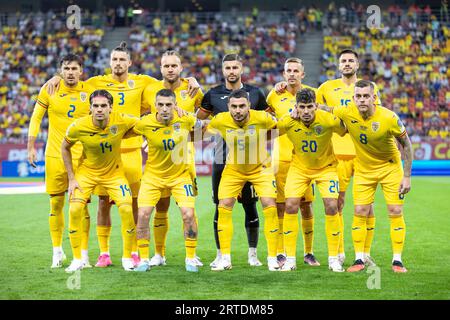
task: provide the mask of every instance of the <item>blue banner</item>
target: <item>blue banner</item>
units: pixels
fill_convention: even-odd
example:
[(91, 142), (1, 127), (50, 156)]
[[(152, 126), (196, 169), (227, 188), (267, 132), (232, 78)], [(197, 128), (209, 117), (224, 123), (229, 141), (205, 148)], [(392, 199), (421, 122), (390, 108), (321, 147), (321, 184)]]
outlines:
[(45, 173), (45, 162), (43, 161), (36, 162), (36, 168), (34, 168), (26, 161), (1, 161), (2, 169), (2, 176), (5, 177), (44, 177)]

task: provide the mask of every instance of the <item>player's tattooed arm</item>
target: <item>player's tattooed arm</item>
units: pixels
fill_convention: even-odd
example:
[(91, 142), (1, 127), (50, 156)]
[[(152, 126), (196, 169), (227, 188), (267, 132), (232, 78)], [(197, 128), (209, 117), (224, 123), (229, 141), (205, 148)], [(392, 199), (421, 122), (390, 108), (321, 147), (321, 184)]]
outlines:
[(317, 104), (318, 109), (328, 112), (332, 113), (333, 107), (329, 107), (329, 106), (322, 104)]
[(410, 180), (412, 168), (413, 154), (412, 145), (408, 135), (406, 133), (396, 138), (399, 143), (403, 148), (404, 164), (404, 176), (399, 189), (399, 193), (404, 194), (408, 193), (411, 188), (411, 182)]

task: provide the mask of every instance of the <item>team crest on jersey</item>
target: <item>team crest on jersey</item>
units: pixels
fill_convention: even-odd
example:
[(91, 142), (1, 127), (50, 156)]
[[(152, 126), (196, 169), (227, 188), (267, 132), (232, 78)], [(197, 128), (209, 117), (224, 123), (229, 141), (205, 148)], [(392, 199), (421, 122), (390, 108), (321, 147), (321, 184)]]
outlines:
[(317, 135), (320, 135), (323, 131), (323, 127), (321, 125), (317, 125), (319, 126), (314, 127), (314, 130)]
[(87, 98), (87, 93), (85, 92), (80, 92), (80, 100), (83, 102), (85, 102)]
[(135, 87), (135, 83), (134, 80), (128, 80), (128, 84), (129, 88), (133, 89)]
[(117, 125), (113, 125), (112, 127), (111, 125), (110, 132), (114, 135), (116, 135), (118, 131), (118, 129)]
[(379, 129), (380, 125), (380, 123), (378, 122), (372, 122), (371, 127), (372, 125), (372, 130), (375, 132)]
[(181, 124), (180, 123), (177, 123), (173, 124), (173, 129), (177, 132), (179, 132), (181, 128)]
[(186, 100), (187, 98), (187, 90), (182, 90), (181, 92), (180, 90), (180, 95), (183, 100)]

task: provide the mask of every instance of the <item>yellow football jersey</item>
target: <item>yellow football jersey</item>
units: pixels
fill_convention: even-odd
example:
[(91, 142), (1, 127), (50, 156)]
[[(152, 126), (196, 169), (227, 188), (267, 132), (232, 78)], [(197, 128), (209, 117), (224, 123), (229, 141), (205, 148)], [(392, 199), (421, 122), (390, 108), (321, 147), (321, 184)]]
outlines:
[(168, 125), (160, 122), (156, 119), (156, 114), (150, 114), (143, 117), (136, 125), (133, 130), (135, 133), (146, 136), (148, 144), (148, 157), (144, 174), (149, 174), (166, 179), (175, 178), (185, 171), (189, 170), (189, 165), (187, 147), (189, 139), (189, 132), (192, 131), (196, 123), (202, 123), (191, 114), (186, 115), (180, 118), (176, 114)]
[(380, 168), (387, 163), (400, 163), (401, 159), (400, 153), (396, 144), (395, 137), (406, 135), (406, 131), (401, 121), (395, 113), (386, 108), (379, 106), (375, 106), (375, 112), (369, 119), (365, 120), (362, 118), (356, 106), (350, 107), (338, 107), (333, 109), (333, 113), (338, 117), (343, 120), (354, 143), (356, 150), (355, 168), (366, 171), (375, 170)]
[(264, 111), (250, 110), (250, 115), (249, 119), (243, 126), (239, 126), (233, 119), (229, 112), (222, 112), (213, 117), (207, 128), (213, 133), (219, 133), (226, 143), (228, 150), (226, 165), (231, 167), (237, 171), (247, 174), (259, 168), (261, 165), (269, 162), (270, 158), (267, 152), (267, 145), (266, 132), (275, 127), (277, 122), (275, 117)]
[[(154, 78), (147, 75), (128, 74), (127, 80), (123, 82), (116, 81), (111, 74), (107, 75), (97, 76), (88, 79), (87, 82), (97, 89), (104, 89), (111, 93), (113, 97), (113, 111), (130, 115), (137, 117), (140, 117), (141, 113), (141, 102), (144, 89), (149, 85), (158, 81)], [(125, 139), (122, 142), (121, 149), (127, 149), (140, 148), (142, 144), (142, 137), (138, 136), (133, 138)]]
[(83, 170), (88, 172), (94, 176), (101, 177), (114, 174), (115, 170), (120, 170), (124, 167), (122, 167), (120, 147), (124, 134), (136, 124), (139, 118), (130, 116), (116, 112), (111, 112), (108, 126), (104, 129), (94, 126), (91, 115), (86, 116), (76, 120), (68, 127), (65, 139), (70, 144), (80, 141), (83, 146), (83, 154), (78, 169), (79, 171)]
[[(46, 88), (42, 88), (38, 96), (30, 123), (29, 132), (29, 136), (36, 137), (38, 133), (43, 116), (48, 112), (49, 127), (48, 130), (48, 137), (45, 154), (50, 157), (61, 158), (61, 145), (67, 129), (70, 124), (76, 119), (80, 118), (89, 114), (89, 96), (95, 89), (86, 83), (81, 81), (73, 88), (68, 88), (61, 79), (58, 91), (54, 95), (50, 96), (47, 92)], [(72, 147), (72, 157), (77, 160), (81, 155), (83, 146), (79, 143)]]
[[(340, 77), (339, 79), (330, 80), (323, 83), (317, 90), (316, 99), (319, 104), (324, 104), (330, 107), (351, 107), (355, 105), (353, 100), (354, 90), (354, 84), (347, 86)], [(335, 134), (333, 138), (334, 153), (338, 156), (356, 156), (355, 148), (351, 139), (348, 134), (343, 137)], [(376, 97), (375, 105), (381, 105), (379, 97), (378, 88), (374, 82), (374, 90)]]
[[(285, 115), (291, 112), (294, 107), (296, 103), (296, 97), (287, 90), (279, 95), (273, 88), (269, 93), (267, 97), (267, 103), (269, 106), (275, 113), (277, 119), (281, 119)], [(290, 162), (292, 159), (292, 155), (293, 147), (292, 143), (287, 136), (282, 136), (275, 139), (274, 144), (274, 151), (271, 156), (276, 163), (277, 157), (279, 161), (285, 161)], [(306, 88), (311, 89), (316, 93), (317, 89), (306, 85), (302, 85), (302, 88)]]
[(322, 169), (328, 166), (333, 166), (337, 164), (333, 149), (331, 139), (334, 132), (342, 136), (346, 131), (345, 126), (341, 126), (341, 122), (339, 118), (327, 112), (320, 110), (316, 110), (315, 119), (309, 127), (306, 127), (301, 120), (292, 119), (290, 115), (286, 115), (278, 122), (277, 126), (281, 134), (286, 134), (294, 146), (294, 154), (292, 164), (302, 169), (311, 170), (315, 170)]
[[(195, 109), (200, 106), (202, 100), (204, 95), (200, 88), (194, 98), (191, 98), (188, 94), (188, 80), (182, 79), (179, 87), (174, 90), (176, 96), (176, 100), (178, 107), (188, 112), (193, 113), (197, 110)], [(165, 89), (163, 80), (160, 80), (151, 84), (145, 88), (142, 101), (142, 107), (145, 109), (149, 109), (152, 113), (156, 113), (155, 101), (157, 92), (163, 89)]]

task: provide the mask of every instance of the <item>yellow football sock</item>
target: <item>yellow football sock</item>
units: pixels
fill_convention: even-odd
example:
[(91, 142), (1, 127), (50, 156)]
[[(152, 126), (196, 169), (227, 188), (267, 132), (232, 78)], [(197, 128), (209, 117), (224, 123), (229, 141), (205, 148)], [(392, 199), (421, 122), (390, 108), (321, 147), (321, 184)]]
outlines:
[(142, 260), (148, 260), (149, 258), (149, 246), (150, 240), (147, 238), (143, 238), (145, 239), (139, 239), (137, 240), (139, 255)]
[(169, 224), (168, 217), (168, 212), (161, 212), (157, 211), (155, 214), (154, 219), (153, 229), (154, 233), (155, 253), (165, 257), (166, 242)]
[(264, 231), (267, 243), (268, 257), (276, 257), (277, 253), (277, 247), (278, 231), (279, 225), (276, 206), (270, 206), (263, 208), (264, 220)]
[(105, 226), (97, 225), (97, 233), (98, 241), (101, 253), (105, 252), (109, 252), (109, 242), (111, 234), (111, 226)]
[(221, 206), (219, 204), (218, 209), (219, 218), (218, 216), (218, 233), (220, 246), (222, 255), (231, 253), (231, 244), (233, 233), (232, 213), (232, 209), (227, 207)]
[(186, 254), (186, 258), (191, 259), (195, 258), (196, 253), (197, 239), (191, 238), (186, 237), (185, 242)]
[(325, 218), (325, 226), (328, 248), (328, 253), (329, 257), (337, 257), (340, 237), (340, 231), (341, 233), (339, 214), (334, 214), (336, 215), (326, 215)]
[(63, 207), (64, 209), (65, 195), (61, 196), (50, 196), (50, 206), (49, 221), (50, 233), (53, 247), (62, 247), (62, 239), (64, 228), (64, 216)]
[(71, 202), (69, 208), (69, 236), (72, 249), (73, 257), (75, 259), (82, 259), (81, 249), (82, 227), (82, 217), (83, 211), (85, 204), (78, 202)]
[(131, 258), (131, 254), (133, 246), (133, 242), (136, 242), (136, 228), (133, 216), (132, 205), (124, 204), (119, 207), (119, 212), (121, 219), (121, 230), (123, 242), (123, 258)]
[(406, 231), (406, 227), (404, 219), (403, 214), (399, 215), (393, 216), (390, 216), (390, 232), (392, 244), (393, 254), (402, 254), (405, 239)]
[(314, 217), (310, 217), (312, 218), (306, 219), (302, 218), (301, 221), (302, 231), (302, 235), (304, 243), (304, 254), (313, 253), (313, 249), (314, 231)]
[(88, 250), (88, 246), (90, 229), (90, 217), (87, 205), (85, 205), (85, 206), (82, 213), (82, 239), (81, 246), (82, 250)]
[(285, 213), (284, 216), (284, 233), (283, 231), (286, 256), (291, 257), (296, 257), (296, 247), (299, 229), (298, 213), (292, 214)]
[(366, 222), (366, 230), (367, 230), (365, 243), (364, 248), (364, 252), (366, 255), (370, 255), (371, 247), (373, 241), (374, 235), (374, 231), (376, 219), (374, 216), (370, 216), (372, 217), (367, 217)]
[(284, 242), (283, 227), (284, 221), (284, 217), (282, 217), (278, 216), (279, 228), (277, 243), (277, 254), (281, 254), (285, 253)]
[(341, 212), (338, 213), (340, 222), (340, 228), (339, 243), (338, 254), (345, 254), (344, 237), (344, 218), (342, 212)]
[(367, 231), (366, 224), (367, 217), (363, 216), (354, 215), (353, 219), (352, 230), (352, 236), (354, 247), (355, 252), (357, 257), (364, 253), (364, 248), (366, 236)]

